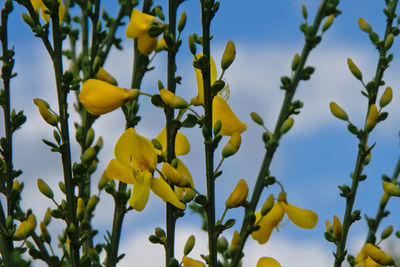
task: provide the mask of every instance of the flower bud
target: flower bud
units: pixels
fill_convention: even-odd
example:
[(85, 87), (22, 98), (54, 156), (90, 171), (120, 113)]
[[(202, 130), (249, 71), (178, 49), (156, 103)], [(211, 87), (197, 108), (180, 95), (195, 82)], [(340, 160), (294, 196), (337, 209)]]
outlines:
[(227, 240), (224, 236), (222, 236), (218, 238), (217, 243), (217, 248), (218, 252), (222, 253), (225, 252), (229, 245), (228, 241)]
[(266, 200), (265, 201), (261, 209), (261, 215), (264, 216), (271, 210), (274, 205), (274, 198), (273, 194), (270, 194)]
[(235, 231), (232, 238), (229, 250), (230, 250), (230, 255), (234, 255), (240, 248), (241, 240), (240, 234), (236, 231)]
[(331, 232), (332, 234), (333, 230), (333, 224), (328, 220), (326, 220), (325, 224), (326, 232)]
[(167, 48), (168, 47), (163, 36), (158, 40), (156, 49), (156, 52), (159, 52)]
[(187, 108), (188, 104), (187, 101), (180, 97), (176, 95), (170, 91), (166, 89), (161, 89), (160, 91), (160, 95), (163, 102), (168, 106), (172, 108), (183, 109), (183, 108)]
[(106, 71), (100, 66), (95, 76), (96, 79), (101, 80), (116, 86), (118, 84), (115, 78)]
[(281, 135), (282, 135), (288, 132), (292, 127), (294, 123), (294, 121), (293, 117), (290, 117), (285, 120), (285, 121), (282, 125), (281, 129), (280, 130)]
[(102, 175), (99, 180), (98, 185), (98, 190), (100, 190), (100, 191), (108, 184), (109, 180), (106, 174), (106, 172), (105, 170), (102, 174)]
[(195, 57), (196, 53), (196, 45), (194, 39), (195, 38), (191, 35), (188, 36), (188, 41), (189, 49), (193, 56), (194, 55)]
[(82, 220), (84, 217), (84, 213), (85, 209), (84, 200), (80, 197), (78, 197), (77, 202), (77, 208), (76, 215), (79, 221), (83, 221)]
[(183, 267), (203, 267), (205, 266), (202, 262), (198, 261), (186, 256), (184, 256), (181, 261), (183, 265)]
[(221, 66), (222, 70), (226, 70), (233, 62), (235, 58), (236, 54), (236, 50), (233, 41), (228, 41), (225, 48), (221, 61)]
[(6, 219), (6, 227), (7, 229), (11, 229), (13, 226), (13, 219), (11, 215), (9, 215)]
[(384, 48), (387, 50), (389, 50), (393, 44), (394, 40), (394, 36), (393, 33), (389, 33), (385, 40), (384, 44)]
[(258, 124), (262, 126), (264, 125), (263, 119), (255, 112), (251, 112), (250, 115), (253, 121)]
[(246, 200), (248, 193), (248, 186), (245, 180), (241, 179), (236, 186), (233, 191), (228, 198), (225, 203), (226, 208), (230, 209), (231, 208), (236, 208), (244, 204)]
[(324, 23), (322, 27), (322, 31), (324, 32), (332, 25), (334, 18), (334, 14), (329, 15), (328, 17)]
[(13, 239), (16, 240), (21, 240), (25, 239), (31, 235), (35, 229), (36, 227), (36, 219), (34, 215), (32, 214), (30, 214), (27, 219), (28, 220), (23, 221), (17, 228), (15, 234), (14, 232)]
[(185, 204), (193, 200), (196, 194), (197, 194), (194, 190), (190, 189), (189, 190), (185, 190), (185, 193), (181, 201), (182, 202)]
[(347, 60), (348, 66), (351, 72), (358, 80), (362, 80), (362, 74), (358, 67), (355, 64), (352, 60), (353, 59), (348, 58)]
[(393, 226), (392, 225), (388, 226), (387, 228), (385, 228), (381, 234), (381, 238), (382, 240), (387, 238), (392, 234), (393, 230)]
[(51, 237), (46, 227), (46, 225), (43, 221), (41, 222), (40, 223), (41, 236), (45, 242), (49, 244), (51, 241)]
[(281, 267), (281, 266), (278, 261), (270, 257), (261, 257), (258, 261), (256, 267)]
[(334, 102), (330, 102), (330, 110), (333, 115), (337, 118), (346, 121), (348, 121), (348, 117), (347, 113)]
[(192, 250), (195, 244), (195, 237), (196, 236), (192, 235), (187, 239), (185, 246), (184, 247), (184, 256), (187, 256)]
[(94, 135), (95, 135), (93, 128), (90, 128), (87, 133), (85, 141), (86, 147), (89, 147), (92, 143), (94, 139)]
[(41, 178), (37, 179), (37, 185), (40, 192), (47, 197), (51, 199), (53, 199), (54, 195), (53, 191), (51, 189)]
[(225, 146), (223, 147), (222, 152), (222, 157), (227, 158), (235, 154), (239, 150), (241, 143), (241, 136), (239, 132), (234, 132)]
[(379, 104), (381, 108), (385, 107), (387, 105), (392, 101), (393, 95), (392, 89), (391, 87), (387, 87), (381, 97), (380, 100)]
[[(383, 265), (392, 265), (394, 264), (394, 260), (387, 254), (381, 250), (377, 247), (372, 244), (368, 243), (363, 246), (363, 247), (360, 254), (363, 254), (365, 258), (369, 257), (377, 263)], [(355, 261), (359, 260), (359, 257), (357, 257)]]
[(365, 127), (368, 132), (372, 131), (374, 127), (375, 127), (378, 122), (379, 113), (377, 108), (375, 104), (372, 104), (370, 107), (369, 113), (367, 118)]
[(89, 214), (94, 210), (99, 200), (99, 198), (95, 195), (93, 195), (89, 200), (86, 206), (86, 209)]
[(333, 237), (336, 239), (340, 239), (342, 235), (343, 228), (341, 223), (338, 217), (336, 216), (334, 216), (333, 219)]
[(178, 21), (177, 27), (178, 31), (178, 32), (182, 32), (182, 31), (184, 28), (186, 24), (187, 16), (185, 12), (182, 12)]
[(47, 123), (53, 126), (56, 126), (58, 123), (58, 117), (51, 112), (47, 103), (42, 100), (43, 99), (35, 98), (37, 99), (34, 99), (35, 106), (36, 104), (42, 117)]
[(301, 59), (299, 54), (297, 53), (296, 53), (293, 58), (292, 60), (291, 67), (292, 71), (295, 71), (297, 68), (300, 62), (300, 58)]
[(400, 188), (394, 184), (389, 182), (386, 182), (386, 181), (382, 183), (382, 186), (385, 192), (390, 196), (395, 196), (400, 197)]
[(22, 188), (22, 184), (19, 183), (18, 180), (14, 180), (13, 182), (12, 189), (17, 191), (20, 192), (21, 192)]
[(48, 207), (44, 216), (43, 221), (46, 225), (50, 225), (49, 224), (51, 220), (51, 209), (49, 208)]
[(28, 14), (24, 13), (22, 13), (22, 17), (26, 24), (27, 23), (32, 29), (35, 26), (35, 22), (33, 20)]
[(372, 32), (372, 28), (371, 27), (364, 19), (360, 17), (358, 20), (358, 23), (361, 30), (367, 33), (371, 33)]
[(162, 174), (166, 177), (166, 179), (172, 183), (173, 184), (180, 187), (189, 187), (192, 185), (191, 184), (190, 180), (176, 169), (166, 162), (164, 162), (161, 169)]
[(83, 154), (82, 153), (81, 159), (84, 164), (90, 164), (95, 157), (96, 157), (97, 153), (94, 147), (90, 147), (88, 148), (87, 148)]

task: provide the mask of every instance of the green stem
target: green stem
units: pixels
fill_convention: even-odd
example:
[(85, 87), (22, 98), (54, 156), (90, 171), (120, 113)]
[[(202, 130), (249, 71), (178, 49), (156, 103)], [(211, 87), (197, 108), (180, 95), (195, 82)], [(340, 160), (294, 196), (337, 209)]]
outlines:
[(217, 267), (217, 239), (215, 221), (215, 192), (214, 169), (214, 148), (212, 145), (212, 112), (213, 114), (212, 105), (211, 80), (210, 73), (210, 28), (212, 16), (211, 12), (205, 4), (205, 0), (201, 0), (201, 7), (202, 28), (203, 40), (203, 54), (206, 58), (207, 63), (205, 67), (202, 71), (204, 94), (205, 123), (203, 131), (205, 142), (206, 179), (208, 203), (206, 207), (207, 213), (208, 238), (209, 240), (209, 266), (213, 267)]
[[(343, 222), (343, 229), (342, 236), (340, 240), (337, 244), (334, 267), (340, 267), (345, 259), (346, 253), (345, 249), (346, 247), (346, 243), (350, 227), (354, 221), (352, 217), (354, 203), (356, 196), (361, 174), (363, 169), (365, 165), (364, 163), (365, 155), (364, 151), (368, 141), (369, 134), (364, 128), (365, 135), (360, 138), (359, 149), (353, 174), (353, 180), (351, 188), (349, 193), (346, 199), (346, 207)], [(383, 74), (387, 66), (387, 65), (383, 60), (386, 56), (387, 50), (383, 46), (379, 49), (380, 57), (377, 65), (377, 69), (375, 77), (373, 81), (375, 82), (375, 88), (371, 95), (369, 99), (369, 103), (366, 117), (365, 121), (367, 121), (368, 116), (371, 105), (375, 104), (380, 84), (383, 78)], [(393, 19), (388, 17), (387, 22), (385, 33), (385, 38), (390, 32), (392, 28)], [(392, 1), (393, 5), (392, 14), (392, 18), (397, 6), (397, 0)]]
[[(10, 105), (10, 82), (12, 71), (12, 59), (8, 53), (8, 13), (5, 8), (1, 10), (1, 26), (2, 30), (1, 33), (2, 52), (3, 70), (2, 74), (4, 90), (4, 105), (3, 103), (6, 144), (4, 151), (4, 159), (6, 163), (6, 188), (7, 210), (8, 216), (12, 216), (15, 203), (14, 202), (11, 197), (12, 186), (13, 182), (12, 142), (12, 132), (10, 114), (11, 110)], [(5, 265), (9, 264), (11, 254), (13, 250), (13, 244), (12, 240), (0, 234), (0, 249)], [(0, 220), (1, 225), (6, 229), (6, 216), (1, 205)], [(5, 67), (7, 64), (9, 68), (8, 73), (4, 73)]]
[[(385, 209), (388, 202), (390, 198), (390, 194), (386, 197), (384, 197), (388, 194), (384, 192), (376, 215), (374, 221), (375, 223), (370, 226), (369, 229), (365, 243), (375, 243), (376, 239), (376, 232), (380, 224), (380, 223), (385, 216)], [(392, 183), (396, 184), (398, 177), (400, 173), (400, 158), (399, 158), (394, 171), (391, 181)]]
[[(241, 240), (240, 248), (231, 261), (231, 267), (238, 267), (240, 261), (245, 243), (250, 233), (248, 229), (250, 221), (248, 215), (254, 213), (258, 202), (264, 187), (264, 180), (268, 175), (270, 166), (276, 150), (274, 149), (267, 149), (259, 172), (249, 205), (245, 208), (245, 214), (240, 232)], [(282, 106), (273, 132), (273, 139), (279, 142), (281, 135), (280, 130), (289, 113), (289, 109), (301, 78), (304, 67), (310, 53), (314, 46), (306, 38), (306, 41), (302, 51), (299, 64), (293, 77), (291, 87), (286, 91)], [(320, 5), (313, 23), (313, 31), (310, 35), (315, 37), (325, 13), (326, 6), (329, 0), (324, 0)]]
[[(118, 190), (114, 196), (115, 200), (114, 214), (113, 219), (113, 224), (110, 243), (110, 249), (107, 253), (106, 264), (107, 267), (115, 267), (117, 263), (118, 255), (118, 251), (123, 220), (125, 215), (127, 211), (126, 206), (127, 203), (126, 198), (126, 188), (127, 188), (125, 183), (119, 182), (118, 185)], [(142, 71), (147, 69), (146, 60), (147, 56), (143, 55), (138, 51), (137, 46), (137, 40), (135, 40), (134, 44), (134, 58), (132, 79), (131, 84), (131, 88), (140, 88), (141, 82), (143, 78), (145, 71)], [(150, 9), (152, 1), (150, 0), (145, 0), (143, 3), (143, 12), (148, 13)], [(126, 118), (126, 129), (136, 126), (134, 122), (130, 121), (130, 113)], [(133, 8), (129, 5), (131, 10)]]
[[(165, 248), (166, 252), (165, 256), (166, 258), (166, 267), (168, 267), (170, 262), (174, 257), (175, 226), (177, 217), (175, 215), (175, 208), (171, 203), (166, 203), (166, 244)], [(164, 109), (166, 121), (167, 155), (167, 160), (170, 164), (175, 157), (175, 138), (177, 131), (173, 124), (174, 114), (174, 109), (167, 106)], [(169, 47), (167, 57), (167, 86), (168, 90), (174, 93), (176, 89), (175, 74), (176, 70), (176, 47)], [(169, 32), (174, 40), (175, 42), (176, 28), (176, 16), (178, 5), (177, 0), (169, 0), (168, 4), (169, 18)], [(172, 189), (175, 186), (171, 185)]]
[[(59, 22), (58, 12), (55, 12), (52, 17), (52, 30), (53, 34), (54, 56), (52, 58), (55, 75), (59, 108), (60, 121), (62, 137), (62, 144), (61, 153), (65, 185), (66, 189), (67, 211), (67, 228), (72, 224), (78, 229), (78, 226), (76, 216), (76, 199), (74, 193), (74, 184), (72, 180), (71, 157), (69, 131), (67, 105), (67, 98), (68, 88), (63, 88), (62, 83), (63, 68), (62, 63), (62, 43)], [(79, 245), (77, 240), (71, 239), (70, 247), (71, 257), (71, 263), (73, 267), (79, 266)]]

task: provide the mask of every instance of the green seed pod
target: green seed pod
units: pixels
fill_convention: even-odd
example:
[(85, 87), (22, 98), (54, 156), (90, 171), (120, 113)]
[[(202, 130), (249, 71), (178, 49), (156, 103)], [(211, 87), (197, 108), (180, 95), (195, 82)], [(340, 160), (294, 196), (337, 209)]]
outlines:
[(389, 33), (385, 40), (384, 44), (384, 48), (387, 50), (389, 50), (393, 44), (394, 40), (394, 36), (393, 33)]
[(225, 70), (229, 68), (229, 67), (233, 62), (235, 58), (236, 54), (236, 49), (234, 44), (233, 41), (228, 41), (225, 48), (221, 61), (221, 66), (222, 70)]
[(178, 21), (177, 27), (178, 31), (178, 32), (182, 32), (182, 31), (184, 28), (186, 24), (187, 16), (185, 12), (182, 12)]
[(333, 115), (337, 118), (346, 121), (348, 121), (348, 116), (346, 112), (334, 102), (330, 102), (330, 110)]
[(290, 118), (286, 119), (282, 126), (280, 130), (281, 135), (282, 135), (288, 132), (292, 127), (294, 123), (294, 121), (293, 117), (288, 117)]
[(184, 256), (187, 256), (192, 250), (195, 244), (195, 237), (196, 236), (192, 235), (187, 239), (185, 246), (184, 247), (183, 253), (184, 251)]
[(393, 95), (392, 89), (391, 87), (387, 87), (381, 97), (380, 100), (379, 104), (381, 108), (385, 107), (387, 105), (392, 101)]
[(393, 226), (391, 226), (393, 225), (389, 226), (386, 228), (385, 228), (381, 234), (381, 238), (382, 240), (388, 238), (393, 232)]
[(250, 115), (253, 121), (258, 124), (262, 126), (264, 125), (263, 119), (255, 112), (251, 112)]
[(270, 194), (264, 203), (261, 210), (261, 215), (264, 216), (271, 210), (274, 205), (274, 198), (273, 194)]
[(360, 70), (352, 60), (353, 59), (348, 58), (347, 60), (348, 66), (351, 72), (357, 79), (361, 81), (363, 77), (362, 76), (362, 72)]
[(295, 71), (297, 68), (300, 62), (301, 57), (300, 56), (298, 53), (296, 53), (293, 58), (292, 60), (291, 67), (292, 71)]
[(53, 191), (51, 189), (41, 178), (37, 179), (37, 185), (40, 192), (47, 197), (51, 199), (53, 199), (54, 195)]

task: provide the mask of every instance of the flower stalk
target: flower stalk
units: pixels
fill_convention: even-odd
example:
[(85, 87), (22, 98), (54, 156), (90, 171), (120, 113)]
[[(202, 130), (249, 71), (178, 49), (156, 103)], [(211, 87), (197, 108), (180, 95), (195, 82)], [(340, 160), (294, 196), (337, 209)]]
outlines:
[[(292, 103), (293, 98), (303, 73), (307, 59), (311, 51), (316, 46), (311, 42), (312, 37), (316, 37), (318, 30), (325, 15), (325, 10), (329, 0), (323, 0), (320, 5), (314, 20), (312, 27), (312, 31), (310, 34), (310, 38), (306, 39), (297, 67), (294, 71), (294, 75), (290, 86), (286, 91), (282, 106), (274, 129), (272, 138), (278, 142), (281, 136), (281, 129), (289, 114), (289, 109)], [(250, 216), (245, 216), (254, 212), (264, 187), (264, 180), (269, 174), (269, 169), (276, 150), (276, 146), (267, 148), (256, 182), (249, 205), (245, 208), (245, 214), (240, 232), (241, 240), (240, 249), (235, 253), (230, 266), (235, 267), (239, 265), (243, 248), (250, 233), (248, 230), (250, 223)]]

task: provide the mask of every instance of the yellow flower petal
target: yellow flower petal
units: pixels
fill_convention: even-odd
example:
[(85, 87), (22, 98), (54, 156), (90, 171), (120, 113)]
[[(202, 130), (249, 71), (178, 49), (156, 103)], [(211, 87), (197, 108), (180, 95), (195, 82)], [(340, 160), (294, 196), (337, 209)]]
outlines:
[(314, 212), (310, 210), (302, 209), (293, 205), (289, 204), (287, 204), (282, 201), (277, 202), (282, 206), (291, 221), (298, 226), (302, 228), (309, 229), (311, 229), (315, 227), (317, 223), (318, 219), (318, 215)]
[(229, 196), (224, 205), (228, 208), (236, 208), (242, 205), (243, 205), (246, 200), (248, 193), (248, 186), (245, 180), (241, 179), (237, 184), (233, 191), (232, 192)]
[(36, 11), (40, 10), (38, 9), (44, 7), (44, 5), (42, 1), (43, 0), (31, 0), (31, 3), (35, 11)]
[[(178, 132), (176, 136), (175, 143), (175, 154), (179, 156), (182, 155), (186, 155), (190, 150), (190, 145), (187, 139), (182, 133)], [(166, 140), (166, 129), (165, 126), (156, 138), (160, 143), (162, 147), (163, 152), (165, 152), (167, 147)]]
[(97, 80), (98, 79), (107, 82), (113, 85), (117, 85), (117, 83), (116, 79), (103, 68), (101, 67), (100, 66), (95, 76)]
[(136, 132), (133, 128), (129, 128), (124, 132), (118, 140), (115, 147), (114, 152), (116, 158), (119, 162), (127, 167), (137, 169), (142, 171), (147, 170), (152, 173), (155, 169), (157, 164), (157, 153), (152, 144), (150, 140), (136, 133)]
[(138, 48), (141, 53), (145, 55), (148, 55), (157, 48), (158, 38), (156, 37), (152, 37), (146, 32), (144, 33), (138, 37)]
[(83, 83), (81, 91), (79, 95), (79, 100), (91, 114), (98, 115), (107, 113), (116, 109), (120, 107), (125, 103), (132, 98), (137, 96), (139, 92), (137, 89), (130, 89), (130, 90), (118, 87), (106, 82), (100, 80), (94, 79), (89, 79)]
[(139, 174), (136, 178), (134, 183), (133, 188), (132, 194), (128, 202), (132, 208), (133, 208), (137, 211), (141, 211), (146, 206), (148, 199), (150, 191), (150, 186), (152, 182), (153, 178), (152, 174), (148, 171), (144, 171), (144, 172)]
[[(260, 243), (258, 244), (263, 244), (267, 242), (269, 239), (273, 229), (277, 227), (279, 223), (282, 219), (285, 213), (283, 207), (278, 203), (280, 202), (276, 202), (273, 207), (261, 220), (259, 224), (261, 228), (257, 231), (256, 231), (251, 234), (253, 238), (254, 239)], [(256, 218), (256, 223), (261, 217), (261, 211), (259, 210), (255, 212)]]
[(246, 124), (240, 121), (233, 112), (225, 100), (216, 95), (213, 99), (213, 126), (219, 119), (222, 123), (222, 127), (219, 134), (227, 136), (233, 136), (231, 135), (236, 132), (243, 133), (247, 128)]
[[(204, 105), (204, 94), (203, 79), (202, 74), (200, 69), (194, 68), (195, 69), (196, 77), (198, 88), (198, 96), (199, 104)], [(217, 72), (215, 63), (212, 57), (210, 57), (210, 76), (211, 86), (216, 80), (217, 76)], [(199, 58), (204, 54), (199, 54), (198, 53), (197, 58)]]
[(118, 180), (127, 184), (132, 184), (134, 183), (134, 179), (132, 171), (132, 169), (127, 167), (119, 162), (118, 160), (114, 159), (112, 159), (109, 163), (106, 170), (106, 175), (109, 179), (113, 179)]
[(177, 197), (168, 183), (167, 183), (162, 179), (157, 178), (153, 178), (151, 181), (151, 190), (165, 202), (167, 202), (173, 205), (178, 208), (183, 210), (185, 209), (185, 205), (181, 202), (179, 201)]
[(368, 243), (366, 244), (365, 244), (361, 250), (360, 254), (356, 257), (355, 262), (358, 263), (362, 261), (364, 261), (369, 257), (375, 262), (379, 264), (386, 265), (393, 265), (394, 263), (393, 259), (387, 254), (377, 247), (372, 244)]
[[(177, 171), (181, 173), (183, 175), (188, 178), (191, 184), (191, 187), (194, 187), (194, 185), (192, 177), (188, 169), (181, 160), (177, 159), (178, 160)], [(174, 191), (179, 200), (182, 200), (184, 196), (185, 195), (189, 193), (194, 195), (193, 189), (189, 188), (174, 187)]]
[(281, 267), (281, 265), (275, 259), (268, 257), (263, 257), (258, 260), (257, 265), (256, 267)]
[(205, 265), (201, 262), (188, 257), (184, 256), (182, 260), (182, 263), (184, 267), (205, 267)]
[(169, 164), (170, 163), (164, 162), (162, 166), (161, 171), (162, 173), (169, 182), (179, 187), (190, 187), (191, 185), (191, 181), (180, 172)]
[(155, 18), (155, 17), (145, 13), (143, 13), (136, 9), (133, 9), (131, 15), (129, 24), (127, 26), (126, 30), (126, 34), (127, 38), (137, 38), (141, 35), (146, 32), (150, 29), (151, 23)]

